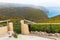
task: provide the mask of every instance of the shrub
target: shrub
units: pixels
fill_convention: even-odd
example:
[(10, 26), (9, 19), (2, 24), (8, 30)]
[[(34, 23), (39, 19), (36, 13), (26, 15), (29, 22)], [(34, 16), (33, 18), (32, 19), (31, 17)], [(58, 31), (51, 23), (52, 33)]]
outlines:
[(14, 22), (14, 27), (13, 27), (15, 32), (19, 34), (21, 33), (21, 29), (20, 22)]
[(30, 28), (31, 31), (44, 31), (50, 33), (60, 33), (60, 24), (41, 24), (43, 25), (39, 24), (32, 24)]
[(47, 24), (46, 26), (38, 24), (32, 24), (30, 28), (31, 31), (46, 31), (46, 28)]
[(14, 38), (18, 38), (18, 37), (17, 33), (14, 33), (13, 36)]

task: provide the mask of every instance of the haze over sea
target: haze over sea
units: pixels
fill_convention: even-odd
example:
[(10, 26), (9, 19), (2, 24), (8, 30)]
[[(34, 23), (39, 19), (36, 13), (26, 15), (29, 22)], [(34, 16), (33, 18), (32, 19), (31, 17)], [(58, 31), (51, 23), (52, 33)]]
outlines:
[(47, 13), (48, 15), (48, 17), (52, 17), (55, 16), (60, 15), (60, 7), (47, 7), (47, 8), (49, 12)]

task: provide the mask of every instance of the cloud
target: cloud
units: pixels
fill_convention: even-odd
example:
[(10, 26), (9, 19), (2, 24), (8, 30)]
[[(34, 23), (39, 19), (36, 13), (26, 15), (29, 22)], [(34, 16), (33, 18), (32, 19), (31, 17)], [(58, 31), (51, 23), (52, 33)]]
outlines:
[(4, 2), (13, 3), (25, 4), (30, 4), (37, 5), (40, 6), (38, 5), (47, 6), (60, 6), (60, 0), (0, 0), (0, 2)]

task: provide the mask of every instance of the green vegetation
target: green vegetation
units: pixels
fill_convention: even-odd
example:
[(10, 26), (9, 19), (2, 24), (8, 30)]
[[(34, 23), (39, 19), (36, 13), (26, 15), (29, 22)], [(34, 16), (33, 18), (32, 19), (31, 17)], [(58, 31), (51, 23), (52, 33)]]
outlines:
[(32, 24), (30, 28), (31, 31), (44, 31), (50, 33), (60, 33), (60, 24), (48, 24), (42, 25), (44, 24), (40, 25), (42, 24)]
[(1, 24), (0, 22), (0, 27), (8, 25), (7, 24), (7, 22), (2, 22)]
[[(30, 29), (29, 27), (30, 31), (44, 31), (50, 33), (60, 33), (60, 24), (47, 24), (49, 25), (45, 24), (47, 25), (35, 24), (31, 24)], [(41, 23), (60, 23), (60, 15), (58, 16), (56, 16), (49, 19), (44, 20), (46, 21), (41, 21)], [(20, 23), (16, 21), (15, 23), (14, 21), (14, 31), (17, 31), (15, 32), (20, 33), (21, 32), (20, 27)]]
[(18, 38), (18, 37), (17, 33), (14, 33), (13, 36), (14, 38)]
[(16, 19), (25, 19), (30, 20), (35, 22), (39, 22), (39, 20), (44, 20), (48, 18), (45, 12), (39, 9), (30, 7), (7, 7), (5, 8), (1, 8), (0, 11), (0, 18), (9, 19), (15, 20)]
[[(47, 24), (49, 25), (45, 24), (47, 25), (35, 24), (31, 24), (30, 29), (29, 27), (30, 31), (44, 31), (50, 33), (60, 33), (60, 24)], [(46, 21), (41, 21), (41, 23), (60, 23), (60, 15), (58, 16), (56, 16), (49, 19), (44, 20)], [(17, 31), (15, 32), (20, 33), (21, 32), (20, 28), (20, 24), (18, 22), (14, 22), (14, 31)]]
[[(47, 12), (43, 12), (46, 10), (43, 11), (39, 9), (31, 7), (3, 7), (1, 8), (0, 9), (0, 20), (3, 19), (10, 19), (14, 24), (14, 31), (19, 34), (20, 32), (21, 34), (21, 29), (20, 22), (18, 22), (22, 19), (26, 19), (34, 22), (43, 23), (60, 23), (60, 15), (54, 17), (48, 18), (47, 14), (45, 13)], [(30, 31), (44, 31), (49, 33), (53, 33), (57, 32), (60, 33), (60, 24), (54, 24), (56, 25), (51, 24), (47, 25), (33, 24), (32, 24), (30, 28)], [(4, 26), (8, 24), (4, 23), (0, 23), (0, 25), (3, 25)], [(16, 36), (15, 33), (14, 36)]]
[(15, 32), (19, 34), (20, 32), (21, 34), (21, 29), (20, 22), (18, 21), (14, 22), (12, 23), (14, 23), (14, 27), (13, 27)]
[(40, 23), (60, 23), (60, 15), (56, 16), (55, 16), (45, 20), (40, 21)]

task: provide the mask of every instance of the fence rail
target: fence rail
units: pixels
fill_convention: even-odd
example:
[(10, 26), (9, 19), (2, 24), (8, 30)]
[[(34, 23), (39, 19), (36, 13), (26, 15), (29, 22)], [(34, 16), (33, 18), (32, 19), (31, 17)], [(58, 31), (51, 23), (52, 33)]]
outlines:
[(0, 23), (5, 22), (11, 21), (9, 20), (3, 20), (1, 21), (0, 22)]
[(33, 23), (36, 24), (60, 24), (60, 23)]

